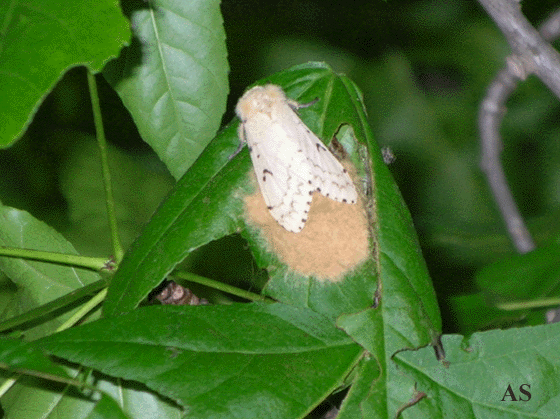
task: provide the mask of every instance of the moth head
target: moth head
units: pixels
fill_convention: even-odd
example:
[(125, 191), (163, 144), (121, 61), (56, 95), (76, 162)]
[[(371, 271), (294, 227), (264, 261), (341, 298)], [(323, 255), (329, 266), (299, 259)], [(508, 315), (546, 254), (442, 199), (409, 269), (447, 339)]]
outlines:
[(266, 84), (268, 85), (254, 87), (247, 91), (239, 100), (236, 107), (236, 113), (243, 122), (259, 113), (270, 113), (273, 108), (277, 105), (287, 103), (288, 100), (280, 87), (272, 84)]

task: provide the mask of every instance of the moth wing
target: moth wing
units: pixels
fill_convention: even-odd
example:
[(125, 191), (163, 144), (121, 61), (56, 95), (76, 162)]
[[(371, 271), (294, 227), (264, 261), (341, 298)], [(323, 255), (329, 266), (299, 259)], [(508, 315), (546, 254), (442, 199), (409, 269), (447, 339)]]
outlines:
[(312, 182), (313, 176), (313, 169), (305, 155), (303, 149), (299, 144), (299, 140), (295, 138), (286, 130), (285, 126), (277, 122), (271, 122), (267, 129), (267, 133), (260, 138), (252, 138), (251, 130), (246, 133), (255, 172), (260, 189), (268, 209), (277, 222), (287, 230), (296, 233), (301, 231), (305, 224), (311, 203), (313, 190), (317, 189)]
[(297, 128), (299, 132), (297, 137), (302, 138), (301, 142), (310, 165), (312, 168), (313, 177), (312, 182), (315, 189), (325, 196), (339, 202), (343, 202), (352, 204), (357, 202), (357, 192), (353, 182), (346, 170), (338, 160), (315, 134), (300, 120)]

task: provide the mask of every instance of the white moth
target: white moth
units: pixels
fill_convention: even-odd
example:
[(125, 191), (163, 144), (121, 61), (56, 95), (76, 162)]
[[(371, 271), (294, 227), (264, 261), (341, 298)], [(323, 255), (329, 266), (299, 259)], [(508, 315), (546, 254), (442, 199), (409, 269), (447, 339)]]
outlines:
[(288, 231), (298, 233), (303, 229), (307, 220), (313, 194), (316, 190), (327, 197), (337, 201), (352, 204), (357, 202), (357, 193), (354, 185), (346, 170), (321, 141), (302, 121), (296, 113), (297, 108), (305, 106), (287, 98), (279, 86), (269, 84), (252, 88), (241, 97), (236, 107), (236, 112), (241, 121), (238, 134), (242, 144), (247, 142), (260, 189), (269, 210), (278, 223)]

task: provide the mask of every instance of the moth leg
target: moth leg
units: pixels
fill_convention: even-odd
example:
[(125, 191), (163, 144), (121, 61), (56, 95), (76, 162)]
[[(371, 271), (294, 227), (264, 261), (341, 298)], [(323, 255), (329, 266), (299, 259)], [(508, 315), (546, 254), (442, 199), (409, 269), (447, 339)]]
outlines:
[(319, 101), (318, 97), (313, 100), (307, 103), (301, 104), (296, 101), (289, 99), (287, 101), (288, 104), (292, 110), (296, 111), (301, 108), (304, 108), (309, 107), (315, 104)]
[(239, 146), (238, 147), (234, 152), (232, 155), (230, 155), (228, 159), (230, 160), (234, 158), (240, 152), (247, 142), (243, 123), (240, 123), (238, 127), (238, 136), (240, 140)]

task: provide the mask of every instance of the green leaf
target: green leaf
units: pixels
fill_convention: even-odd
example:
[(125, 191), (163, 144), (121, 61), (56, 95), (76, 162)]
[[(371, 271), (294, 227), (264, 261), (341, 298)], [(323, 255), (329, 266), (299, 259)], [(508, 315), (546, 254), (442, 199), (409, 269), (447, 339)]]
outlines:
[(103, 393), (101, 399), (97, 402), (95, 407), (86, 419), (127, 419), (133, 417), (125, 415), (125, 414), (115, 400), (108, 396)]
[[(180, 419), (183, 415), (182, 409), (175, 404), (150, 391), (137, 383), (124, 382), (96, 373), (89, 378), (83, 374), (79, 375), (77, 370), (66, 368), (70, 375), (80, 382), (86, 381), (91, 386), (95, 386), (103, 392), (102, 399), (98, 401), (98, 394), (88, 389), (80, 392), (78, 387), (45, 380), (52, 379), (56, 371), (47, 371), (48, 364), (33, 365), (34, 376), (44, 376), (44, 379), (26, 376), (27, 371), (23, 370), (16, 384), (2, 399), (2, 406), (6, 416), (12, 419), (35, 419), (51, 417), (61, 419), (84, 419), (96, 414), (113, 414), (124, 415), (123, 410), (129, 418), (140, 419)], [(119, 408), (114, 404), (102, 402), (103, 397), (109, 397), (120, 402), (123, 407)], [(32, 344), (28, 344), (25, 348), (27, 356), (30, 350), (41, 351)], [(68, 375), (64, 374), (60, 376), (63, 380)], [(21, 353), (18, 358), (23, 358)], [(57, 365), (53, 367), (60, 369)]]
[[(400, 370), (414, 378), (420, 390), (430, 395), (409, 409), (411, 417), (443, 418), (451, 417), (461, 419), (488, 418), (557, 418), (560, 401), (560, 377), (557, 372), (560, 366), (557, 350), (560, 344), (560, 324), (556, 323), (552, 325), (529, 327), (519, 329), (499, 330), (473, 334), (468, 340), (456, 335), (443, 336), (442, 343), (446, 351), (446, 363), (437, 361), (431, 348), (425, 348), (416, 352), (399, 352), (394, 358)], [(531, 393), (531, 398), (519, 390), (522, 384), (529, 384), (522, 389)], [(509, 384), (516, 401), (512, 399), (508, 390)]]
[(20, 136), (32, 119), (43, 99), (68, 69), (78, 65), (86, 65), (94, 72), (100, 71), (108, 60), (118, 55), (120, 49), (130, 38), (129, 24), (121, 13), (118, 0), (86, 0), (72, 3), (62, 0), (30, 0), (23, 2), (5, 1), (0, 3), (0, 19), (3, 23), (2, 37), (0, 42), (0, 114), (2, 118), (0, 122), (0, 146), (7, 146)]
[[(475, 278), (480, 292), (473, 295), (464, 295), (450, 298), (449, 303), (455, 319), (460, 330), (466, 334), (483, 329), (511, 327), (516, 324), (540, 324), (544, 323), (549, 298), (555, 299), (560, 295), (560, 291), (557, 279), (560, 275), (558, 260), (560, 260), (560, 247), (557, 239), (530, 252), (522, 255), (511, 255), (486, 266), (477, 272)], [(473, 312), (477, 312), (477, 316), (471, 316)]]
[(486, 266), (476, 273), (476, 281), (479, 287), (491, 297), (500, 301), (509, 301), (535, 299), (560, 295), (560, 289), (558, 281), (560, 277), (560, 240), (556, 239), (551, 242), (523, 255), (514, 255)]
[(60, 366), (53, 363), (44, 353), (41, 349), (34, 346), (19, 339), (13, 339), (0, 335), (0, 367), (9, 371), (16, 371), (23, 374), (27, 371), (31, 371), (53, 376), (59, 376), (63, 378), (68, 378), (68, 376)]
[(151, 388), (185, 406), (191, 418), (229, 418), (236, 415), (245, 418), (276, 418), (301, 417), (342, 383), (362, 351), (346, 334), (335, 328), (330, 320), (307, 309), (300, 309), (280, 304), (235, 304), (228, 306), (160, 306), (144, 307), (124, 315), (100, 320), (44, 338), (36, 344), (53, 354), (100, 370), (108, 374), (145, 383)]
[(142, 1), (132, 2), (128, 11), (135, 34), (134, 42), (123, 51), (119, 59), (112, 62), (105, 68), (104, 75), (119, 95), (132, 116), (143, 139), (153, 148), (172, 174), (177, 180), (190, 166), (218, 131), (225, 108), (228, 91), (228, 69), (224, 30), (219, 1), (198, 0), (194, 1), (159, 0), (147, 3)]
[[(51, 301), (76, 289), (99, 279), (99, 275), (93, 272), (49, 263), (29, 261), (21, 259), (0, 257), (0, 267), (16, 283), (18, 290), (7, 307), (3, 307), (2, 318), (22, 313)], [(77, 419), (82, 418), (91, 412), (95, 402), (65, 386), (57, 384), (45, 386), (45, 381), (37, 378), (29, 377), (20, 377), (15, 385), (2, 399), (2, 404), (5, 414), (12, 419), (32, 419), (54, 415), (59, 418)], [(28, 248), (77, 255), (76, 249), (58, 233), (26, 212), (7, 207), (1, 207), (0, 216), (0, 241), (2, 245), (20, 248)], [(179, 419), (180, 409), (143, 388), (128, 384), (112, 383), (103, 379), (98, 379), (95, 384), (116, 398), (130, 403), (128, 411), (133, 412), (136, 419), (151, 419), (155, 417)], [(26, 369), (53, 375), (61, 375), (60, 368), (41, 355), (43, 350), (18, 341), (8, 341), (0, 354), (0, 362), (7, 364), (13, 368)], [(25, 331), (26, 339), (33, 339), (50, 333), (74, 312), (72, 309), (47, 322)]]
[[(449, 305), (452, 313), (453, 319), (456, 323), (458, 329), (462, 331), (466, 336), (476, 331), (510, 327), (521, 320), (526, 315), (528, 310), (523, 310), (509, 311), (501, 310), (489, 303), (488, 296), (480, 292), (475, 294), (452, 297), (449, 300)], [(471, 314), (476, 312), (476, 317)], [(542, 317), (544, 321), (544, 314)]]
[[(11, 303), (11, 311), (2, 313), (4, 319), (10, 315), (17, 315), (46, 303), (64, 295), (76, 289), (99, 280), (99, 275), (89, 270), (54, 264), (7, 257), (0, 257), (0, 268), (18, 287), (18, 291)], [(0, 244), (7, 247), (31, 249), (74, 255), (79, 254), (64, 237), (49, 226), (36, 219), (27, 212), (4, 206), (0, 206)], [(26, 339), (33, 339), (53, 331), (74, 312), (70, 311), (42, 325), (26, 331)]]
[[(158, 394), (150, 390), (146, 387), (136, 382), (130, 382), (105, 376), (106, 375), (96, 374), (96, 379), (99, 375), (104, 379), (97, 381), (99, 389), (114, 400), (119, 402), (122, 410), (128, 417), (135, 419), (151, 419), (155, 418), (162, 419), (180, 419), (184, 417), (184, 412), (182, 408), (170, 400), (162, 397)], [(105, 409), (108, 406), (101, 406)]]
[(106, 316), (131, 310), (157, 286), (173, 268), (193, 250), (211, 241), (235, 232), (241, 223), (239, 216), (241, 209), (240, 191), (247, 188), (246, 175), (249, 169), (250, 162), (246, 154), (243, 159), (228, 160), (238, 146), (238, 140), (233, 125), (223, 131), (207, 148), (187, 173), (178, 183), (152, 217), (143, 232), (125, 255), (111, 283), (109, 292), (103, 307)]
[(367, 354), (360, 361), (356, 368), (356, 373), (350, 389), (344, 401), (338, 414), (337, 419), (358, 418), (362, 417), (367, 418), (384, 417), (388, 417), (386, 408), (376, 411), (374, 415), (365, 415), (362, 402), (372, 397), (382, 399), (386, 399), (386, 392), (381, 386), (381, 392), (372, 394), (371, 390), (373, 382), (380, 381), (381, 377), (381, 366), (374, 356)]

